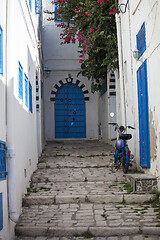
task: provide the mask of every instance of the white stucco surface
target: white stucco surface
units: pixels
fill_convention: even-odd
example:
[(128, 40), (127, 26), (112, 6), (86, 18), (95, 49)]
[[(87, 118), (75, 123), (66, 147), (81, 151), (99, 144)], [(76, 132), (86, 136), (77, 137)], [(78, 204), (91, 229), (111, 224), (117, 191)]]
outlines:
[[(126, 123), (126, 125), (132, 125), (136, 127), (136, 131), (134, 131), (133, 135), (133, 139), (129, 141), (129, 144), (133, 153), (134, 153), (137, 164), (139, 166), (140, 159), (139, 150), (139, 123), (138, 106), (137, 83), (137, 77), (136, 73), (138, 69), (145, 60), (147, 60), (148, 95), (149, 126), (150, 138), (150, 155), (151, 169), (144, 169), (145, 171), (155, 175), (159, 178), (160, 172), (160, 166), (159, 159), (160, 149), (159, 145), (160, 133), (160, 113), (159, 108), (160, 104), (159, 91), (159, 82), (160, 40), (160, 32), (159, 28), (160, 14), (160, 2), (156, 0), (148, 0), (147, 3), (143, 0), (141, 1), (137, 0), (135, 1), (130, 1), (130, 6), (127, 10), (125, 14), (119, 14), (117, 25), (119, 34), (118, 35), (119, 48), (120, 70), (120, 83), (123, 87), (123, 91), (119, 91), (119, 95), (121, 100), (122, 109), (125, 110), (121, 113), (121, 109), (118, 105), (118, 110), (122, 117), (122, 121)], [(146, 49), (141, 58), (137, 61), (133, 58), (133, 51), (137, 49), (136, 36), (140, 29), (143, 23), (145, 23), (146, 37)], [(122, 22), (118, 26), (118, 21)], [(120, 26), (121, 28), (121, 35), (120, 35)], [(124, 1), (119, 1), (120, 4)]]

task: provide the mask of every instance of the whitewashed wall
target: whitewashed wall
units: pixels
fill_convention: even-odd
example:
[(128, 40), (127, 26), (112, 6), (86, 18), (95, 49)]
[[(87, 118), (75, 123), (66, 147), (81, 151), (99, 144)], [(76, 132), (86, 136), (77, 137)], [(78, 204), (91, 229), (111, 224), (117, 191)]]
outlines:
[[(6, 0), (0, 0), (0, 25), (3, 31), (3, 75), (0, 74), (0, 141), (6, 142)], [(8, 211), (7, 192), (7, 181), (5, 180), (1, 181), (0, 182), (0, 193), (2, 193), (3, 211), (3, 228), (0, 232), (0, 239), (9, 239), (8, 222)]]
[[(28, 0), (23, 1), (17, 0), (0, 0), (0, 24), (3, 28), (4, 44), (4, 75), (0, 77), (0, 110), (1, 114), (0, 123), (0, 140), (7, 141), (8, 153), (8, 194), (7, 191), (7, 181), (0, 182), (0, 192), (3, 191), (3, 200), (4, 206), (3, 210), (4, 216), (4, 227), (0, 234), (0, 238), (9, 240), (14, 238), (14, 221), (21, 213), (22, 197), (26, 191), (31, 176), (33, 172), (37, 167), (38, 156), (37, 151), (37, 134), (36, 111), (36, 70), (41, 68), (41, 59), (39, 47), (38, 28), (39, 16), (35, 14), (35, 1), (32, 1), (32, 11), (30, 11), (29, 2)], [(23, 68), (23, 75), (25, 72), (32, 86), (32, 92), (33, 112), (32, 114), (25, 105), (25, 94), (24, 75), (23, 76), (23, 102), (18, 96), (18, 64), (19, 60)], [(42, 122), (43, 120), (39, 114), (40, 122), (40, 127), (42, 130)], [(39, 149), (42, 150), (42, 141), (39, 141)], [(9, 202), (9, 207), (7, 206), (7, 202)], [(42, 135), (40, 132), (40, 138)], [(8, 212), (10, 217), (8, 218)]]
[[(159, 108), (160, 104), (159, 89), (160, 85), (159, 80), (159, 71), (160, 49), (160, 31), (159, 27), (160, 17), (160, 2), (157, 0), (143, 0), (141, 1), (137, 0), (135, 1), (130, 1), (130, 7), (125, 14), (120, 14), (120, 16), (117, 20), (119, 46), (120, 72), (120, 85), (124, 86), (123, 91), (119, 92), (120, 95), (122, 108), (119, 108), (118, 110), (122, 116), (122, 121), (127, 124), (133, 125), (137, 128), (133, 136), (133, 139), (129, 141), (132, 150), (135, 155), (136, 162), (139, 166), (139, 134), (138, 107), (137, 84), (137, 78), (136, 73), (138, 69), (144, 60), (147, 59), (147, 65), (149, 105), (149, 117), (150, 139), (151, 169), (145, 170), (159, 177), (160, 173), (160, 165), (159, 161), (160, 149), (160, 110)], [(133, 52), (136, 48), (136, 36), (139, 31), (141, 26), (145, 21), (146, 31), (146, 50), (140, 60), (136, 61), (133, 57)], [(124, 1), (119, 1), (120, 4)], [(120, 21), (122, 23), (118, 23)]]
[[(86, 131), (87, 139), (94, 139), (98, 138), (98, 93), (92, 94), (90, 87), (91, 82), (86, 78), (82, 77), (80, 74), (77, 79), (77, 74), (80, 70), (79, 58), (77, 52), (78, 48), (77, 44), (68, 44), (60, 45), (60, 37), (61, 29), (56, 27), (58, 23), (53, 22), (55, 21), (48, 22), (47, 19), (51, 15), (43, 14), (43, 42), (42, 40), (44, 63), (44, 69), (49, 70), (48, 75), (45, 71), (44, 78), (44, 87), (45, 109), (45, 132), (46, 140), (54, 140), (55, 136), (55, 132), (54, 109), (54, 102), (50, 102), (51, 92), (55, 84), (56, 84), (61, 80), (65, 80), (68, 76), (69, 72), (71, 74), (74, 84), (78, 78), (81, 83), (80, 85), (85, 84), (85, 89), (89, 91), (89, 95), (90, 100), (86, 102)], [(46, 0), (48, 1), (43, 1), (43, 9), (53, 11), (53, 6), (50, 0)]]

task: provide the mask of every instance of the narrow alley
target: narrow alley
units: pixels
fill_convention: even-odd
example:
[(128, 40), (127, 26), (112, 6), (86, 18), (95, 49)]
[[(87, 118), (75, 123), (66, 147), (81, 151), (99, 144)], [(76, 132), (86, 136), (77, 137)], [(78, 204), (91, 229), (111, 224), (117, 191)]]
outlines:
[(152, 206), (143, 202), (151, 198), (151, 194), (144, 194), (132, 193), (132, 189), (126, 182), (126, 176), (124, 176), (122, 169), (115, 171), (113, 167), (113, 147), (102, 142), (93, 140), (91, 141), (85, 140), (69, 141), (60, 141), (48, 142), (38, 164), (38, 169), (33, 174), (31, 183), (23, 200), (23, 212), (16, 227), (16, 232), (17, 240), (32, 240), (30, 239), (43, 240), (51, 239), (58, 240), (65, 240), (69, 239), (76, 240), (88, 239), (99, 240), (143, 240), (145, 239), (156, 240), (160, 239), (159, 235), (160, 233), (158, 213)]

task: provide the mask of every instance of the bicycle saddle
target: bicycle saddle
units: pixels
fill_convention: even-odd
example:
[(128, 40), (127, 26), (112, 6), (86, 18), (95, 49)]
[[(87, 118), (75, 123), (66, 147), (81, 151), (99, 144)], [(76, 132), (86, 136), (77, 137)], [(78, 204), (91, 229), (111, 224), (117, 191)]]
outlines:
[(124, 140), (128, 140), (132, 138), (132, 135), (130, 134), (120, 134), (119, 138)]

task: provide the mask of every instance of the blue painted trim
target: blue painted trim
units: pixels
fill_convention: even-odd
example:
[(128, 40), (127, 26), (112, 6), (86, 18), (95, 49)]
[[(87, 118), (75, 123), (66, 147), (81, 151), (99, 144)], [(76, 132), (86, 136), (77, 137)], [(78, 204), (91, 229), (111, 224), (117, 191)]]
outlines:
[(19, 98), (23, 100), (23, 68), (20, 62), (19, 63), (19, 71), (18, 75), (19, 81), (18, 79), (19, 83), (19, 90), (18, 88), (19, 94)]
[(29, 0), (30, 11), (31, 10), (32, 12), (32, 0)]
[(6, 147), (6, 143), (2, 141), (0, 141), (0, 181), (5, 180), (6, 180), (6, 175), (8, 175), (8, 173), (6, 171), (6, 152), (7, 148)]
[(29, 83), (29, 109), (31, 113), (33, 113), (32, 100), (32, 86), (30, 82)]
[(28, 108), (28, 98), (29, 96), (28, 97), (29, 93), (29, 89), (28, 82), (28, 78), (26, 74), (24, 74), (25, 84), (25, 104)]
[(1, 25), (0, 27), (0, 74), (4, 75), (3, 74), (3, 31)]
[(3, 228), (3, 195), (4, 194), (0, 193), (0, 232)]
[(41, 14), (42, 12), (42, 7), (41, 0), (35, 0), (35, 10), (36, 14)]
[(148, 90), (147, 71), (147, 60), (145, 60), (142, 64), (137, 71), (137, 80), (138, 94), (138, 98), (139, 118), (139, 135), (140, 143), (139, 141), (140, 147), (140, 165), (145, 168), (150, 168), (150, 143), (149, 124), (149, 116), (148, 97)]
[(136, 36), (137, 46), (137, 50), (139, 50), (139, 58), (142, 56), (146, 49), (146, 36), (145, 27), (145, 23), (143, 23), (137, 35)]

